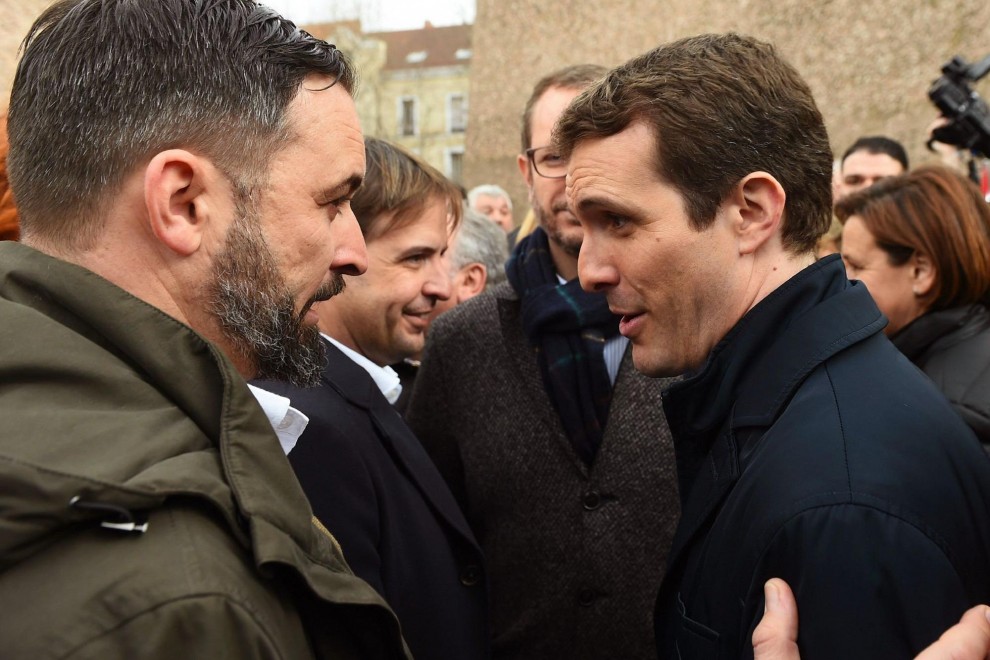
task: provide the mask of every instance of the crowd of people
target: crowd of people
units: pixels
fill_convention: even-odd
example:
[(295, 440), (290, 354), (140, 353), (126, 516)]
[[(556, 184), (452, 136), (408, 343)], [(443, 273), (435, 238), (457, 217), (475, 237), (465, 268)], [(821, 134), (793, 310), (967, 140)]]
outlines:
[(666, 43), (613, 69), (577, 62), (538, 79), (521, 111), (519, 169), (531, 208), (518, 227), (505, 188), (489, 183), (464, 191), (412, 152), (362, 133), (352, 97), (357, 72), (346, 55), (253, 0), (58, 0), (27, 34), (0, 138), (0, 335), (0, 502), (0, 646), (10, 658), (397, 658), (456, 659), (757, 658), (990, 658), (990, 555), (990, 209), (975, 183), (944, 165), (910, 168), (905, 149), (888, 137), (864, 137), (844, 152), (836, 172), (824, 122), (806, 82), (768, 43), (735, 34), (700, 35)]

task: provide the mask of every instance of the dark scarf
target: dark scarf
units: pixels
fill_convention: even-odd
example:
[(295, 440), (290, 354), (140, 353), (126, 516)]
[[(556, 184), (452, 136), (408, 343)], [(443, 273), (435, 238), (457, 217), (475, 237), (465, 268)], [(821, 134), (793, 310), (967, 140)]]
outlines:
[(610, 312), (604, 295), (584, 292), (577, 279), (560, 285), (550, 253), (547, 234), (538, 227), (532, 234), (520, 241), (506, 265), (507, 278), (521, 299), (521, 315), (525, 333), (536, 351), (547, 393), (575, 450), (587, 466), (591, 465), (601, 443), (611, 400), (612, 388), (604, 359), (604, 342), (618, 333), (618, 318)]

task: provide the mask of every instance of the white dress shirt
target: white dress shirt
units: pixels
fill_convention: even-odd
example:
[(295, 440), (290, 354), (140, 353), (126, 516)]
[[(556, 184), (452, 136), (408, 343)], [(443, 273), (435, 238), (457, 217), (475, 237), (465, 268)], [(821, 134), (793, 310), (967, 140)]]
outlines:
[(249, 388), (268, 418), (279, 440), (281, 446), (286, 456), (293, 449), (309, 422), (309, 418), (304, 414), (291, 406), (288, 398), (273, 393), (250, 384), (247, 384)]
[(398, 399), (402, 391), (402, 387), (399, 376), (390, 366), (379, 366), (361, 354), (342, 344), (333, 338), (321, 333), (324, 337), (338, 348), (348, 357), (367, 372), (390, 404), (394, 404)]

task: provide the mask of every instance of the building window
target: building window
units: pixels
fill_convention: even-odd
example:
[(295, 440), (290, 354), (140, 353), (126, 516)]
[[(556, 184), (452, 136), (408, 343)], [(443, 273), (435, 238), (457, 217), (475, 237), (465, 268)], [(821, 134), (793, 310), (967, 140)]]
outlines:
[(400, 136), (412, 136), (416, 135), (416, 97), (404, 97), (399, 99), (399, 132)]
[(450, 133), (462, 133), (466, 131), (467, 117), (467, 104), (465, 94), (448, 94), (448, 128)]
[(455, 147), (446, 150), (446, 175), (452, 181), (460, 185), (463, 181), (463, 162), (464, 152), (463, 148)]

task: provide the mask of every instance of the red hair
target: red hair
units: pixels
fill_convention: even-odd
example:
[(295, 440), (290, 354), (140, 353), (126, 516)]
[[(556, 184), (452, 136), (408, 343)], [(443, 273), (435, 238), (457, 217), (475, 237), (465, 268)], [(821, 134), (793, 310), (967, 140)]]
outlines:
[(8, 179), (6, 166), (8, 147), (8, 142), (6, 128), (6, 116), (0, 116), (0, 240), (19, 240), (19, 221)]

